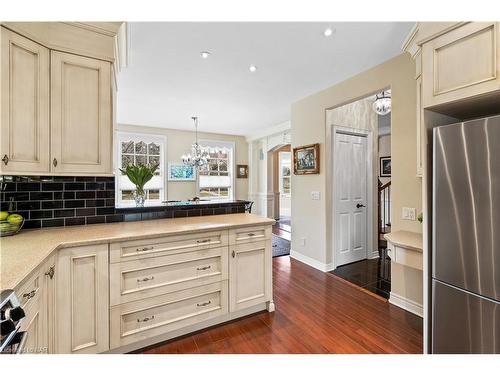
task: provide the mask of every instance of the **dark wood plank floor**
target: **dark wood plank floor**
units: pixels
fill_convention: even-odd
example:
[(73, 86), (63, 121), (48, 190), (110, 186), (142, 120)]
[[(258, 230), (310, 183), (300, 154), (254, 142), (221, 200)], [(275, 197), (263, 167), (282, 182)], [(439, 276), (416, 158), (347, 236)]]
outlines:
[(422, 353), (422, 319), (369, 294), (368, 294), (328, 273), (324, 273), (288, 257), (273, 258), (274, 280), (274, 299), (277, 307), (274, 313), (263, 312), (231, 322), (211, 328), (143, 350), (142, 353), (280, 353)]

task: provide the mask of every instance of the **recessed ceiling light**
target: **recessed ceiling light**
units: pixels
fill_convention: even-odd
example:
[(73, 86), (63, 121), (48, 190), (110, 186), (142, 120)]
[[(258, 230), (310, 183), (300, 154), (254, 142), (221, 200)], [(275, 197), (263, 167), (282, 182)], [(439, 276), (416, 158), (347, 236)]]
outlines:
[(334, 32), (335, 30), (331, 28), (326, 28), (323, 33), (325, 37), (327, 37), (331, 36)]
[(254, 65), (251, 65), (249, 68), (250, 72), (255, 72), (257, 69), (258, 68)]
[(203, 59), (207, 59), (210, 55), (211, 53), (207, 51), (202, 51), (200, 54)]

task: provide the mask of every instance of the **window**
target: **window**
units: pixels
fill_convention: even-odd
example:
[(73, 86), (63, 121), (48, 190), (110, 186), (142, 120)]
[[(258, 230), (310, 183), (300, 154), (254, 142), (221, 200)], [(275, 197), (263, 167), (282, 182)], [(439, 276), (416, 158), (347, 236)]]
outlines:
[(291, 194), (291, 152), (279, 152), (279, 189), (282, 194), (289, 195)]
[(133, 194), (135, 187), (126, 176), (121, 173), (118, 168), (124, 168), (129, 164), (140, 165), (158, 163), (159, 167), (154, 177), (145, 185), (146, 197), (145, 205), (154, 205), (159, 204), (166, 199), (165, 195), (165, 173), (164, 160), (166, 140), (164, 136), (123, 132), (117, 132), (117, 143), (116, 147), (117, 153), (117, 158), (115, 163), (116, 169), (115, 173), (116, 177), (116, 198), (117, 206), (131, 206), (135, 205)]
[(207, 165), (200, 168), (199, 173), (198, 187), (199, 191), (199, 197), (203, 199), (234, 199), (234, 143), (230, 142), (214, 141), (200, 141), (200, 145), (209, 152), (209, 161)]

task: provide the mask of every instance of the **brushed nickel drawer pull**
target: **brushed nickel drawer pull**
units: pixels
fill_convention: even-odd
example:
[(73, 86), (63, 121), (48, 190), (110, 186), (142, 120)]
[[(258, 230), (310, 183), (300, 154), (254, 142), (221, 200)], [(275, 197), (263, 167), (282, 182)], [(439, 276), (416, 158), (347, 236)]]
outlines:
[(211, 302), (210, 299), (208, 302), (198, 303), (197, 304), (198, 307), (203, 307), (208, 305), (212, 303)]
[(23, 298), (26, 298), (28, 300), (32, 298), (36, 295), (36, 290), (32, 290), (32, 291), (23, 294)]
[(255, 233), (248, 233), (247, 235), (250, 237), (255, 236)]
[(147, 321), (155, 319), (155, 317), (153, 314), (151, 317), (147, 317), (142, 319), (137, 319), (137, 321), (138, 323), (143, 322), (147, 322)]
[(205, 239), (201, 240), (197, 240), (198, 245), (199, 244), (203, 243), (207, 243), (210, 242), (210, 239)]
[(152, 250), (155, 248), (153, 246), (149, 246), (149, 247), (138, 248), (137, 247), (136, 252), (142, 252)]
[(142, 279), (137, 279), (137, 282), (144, 282), (154, 280), (154, 276), (150, 276), (152, 277), (145, 277)]
[(9, 157), (5, 154), (3, 158), (1, 160), (5, 163), (3, 164), (7, 165), (9, 161)]
[(196, 269), (199, 271), (206, 270), (211, 268), (210, 264), (209, 266), (199, 267)]
[(232, 253), (232, 257), (235, 258), (235, 252), (233, 249)]

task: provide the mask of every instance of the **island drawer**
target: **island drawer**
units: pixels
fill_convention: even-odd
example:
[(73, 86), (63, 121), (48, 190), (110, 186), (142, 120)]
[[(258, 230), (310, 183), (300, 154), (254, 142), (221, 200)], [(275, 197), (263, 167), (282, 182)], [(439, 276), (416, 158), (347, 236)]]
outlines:
[(272, 229), (270, 225), (265, 226), (258, 226), (246, 227), (234, 229), (229, 230), (229, 243), (232, 245), (236, 245), (241, 243), (245, 243), (263, 241), (271, 238), (272, 233)]
[(228, 247), (223, 247), (197, 250), (158, 257), (141, 259), (133, 261), (110, 264), (110, 302), (112, 306), (158, 295), (199, 286), (228, 279)]
[(228, 313), (227, 280), (220, 282), (149, 298), (141, 301), (132, 302), (112, 307), (110, 313), (110, 343), (111, 349), (160, 335)]
[(150, 239), (125, 241), (110, 244), (110, 262), (113, 263), (132, 260), (162, 256), (168, 254), (182, 253), (200, 249), (206, 249), (227, 246), (228, 242), (228, 234), (226, 229), (222, 231), (217, 231), (180, 235), (164, 236)]

